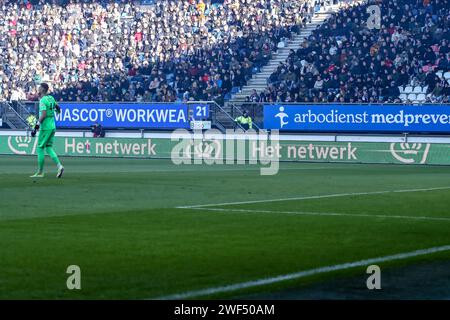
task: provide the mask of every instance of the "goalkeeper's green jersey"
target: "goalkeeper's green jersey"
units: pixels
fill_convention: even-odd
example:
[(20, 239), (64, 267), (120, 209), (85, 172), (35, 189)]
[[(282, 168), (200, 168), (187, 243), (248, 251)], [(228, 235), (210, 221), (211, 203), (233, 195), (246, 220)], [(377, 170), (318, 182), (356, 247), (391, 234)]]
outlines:
[(46, 117), (42, 122), (40, 128), (40, 130), (54, 130), (56, 129), (55, 120), (55, 108), (57, 103), (53, 96), (49, 95), (46, 95), (40, 99), (39, 106), (39, 116), (41, 116), (43, 111), (46, 111)]

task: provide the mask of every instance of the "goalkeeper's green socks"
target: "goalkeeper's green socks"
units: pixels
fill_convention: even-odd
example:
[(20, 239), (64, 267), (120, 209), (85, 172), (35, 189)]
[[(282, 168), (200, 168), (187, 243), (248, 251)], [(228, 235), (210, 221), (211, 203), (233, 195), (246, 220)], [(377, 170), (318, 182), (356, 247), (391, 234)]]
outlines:
[(58, 157), (53, 148), (54, 147), (47, 147), (46, 150), (49, 155), (51, 158), (56, 164), (58, 168), (58, 169), (62, 167), (61, 163)]
[(38, 172), (31, 176), (29, 177), (32, 178), (43, 178), (44, 176), (43, 170), (44, 166), (45, 156), (45, 150), (42, 148), (37, 148), (38, 164)]
[(44, 148), (37, 148), (38, 164), (38, 173), (43, 173), (44, 168), (45, 156), (45, 152)]
[(47, 152), (54, 162), (56, 163), (58, 171), (57, 174), (57, 178), (61, 178), (63, 174), (64, 170), (64, 168), (61, 163), (57, 155), (52, 147), (48, 147), (46, 148)]

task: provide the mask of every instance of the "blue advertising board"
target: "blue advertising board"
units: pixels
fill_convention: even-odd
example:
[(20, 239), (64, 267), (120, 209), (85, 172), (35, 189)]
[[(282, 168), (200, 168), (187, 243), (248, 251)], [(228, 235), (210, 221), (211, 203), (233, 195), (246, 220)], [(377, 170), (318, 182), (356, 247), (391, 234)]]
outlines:
[(362, 105), (316, 104), (282, 105), (264, 105), (264, 129), (277, 129), (281, 131), (348, 132), (429, 132), (450, 133), (450, 105)]
[(88, 127), (97, 122), (106, 128), (121, 128), (164, 129), (189, 128), (189, 118), (188, 105), (175, 103), (171, 104), (143, 103), (60, 103), (62, 112), (56, 116), (56, 123), (57, 127)]

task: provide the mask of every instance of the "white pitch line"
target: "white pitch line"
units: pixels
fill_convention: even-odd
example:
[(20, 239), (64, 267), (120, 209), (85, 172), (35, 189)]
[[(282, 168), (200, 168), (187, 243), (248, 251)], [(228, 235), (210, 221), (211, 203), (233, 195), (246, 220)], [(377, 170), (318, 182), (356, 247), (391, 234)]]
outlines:
[(445, 187), (426, 188), (420, 189), (411, 189), (391, 190), (368, 192), (345, 193), (333, 194), (318, 195), (312, 196), (307, 196), (287, 198), (270, 199), (256, 200), (233, 202), (222, 203), (208, 204), (192, 205), (186, 206), (179, 206), (175, 208), (184, 209), (210, 207), (224, 206), (235, 205), (247, 204), (264, 203), (272, 202), (291, 201), (299, 200), (318, 199), (326, 198), (343, 197), (349, 196), (370, 195), (382, 194), (393, 193), (421, 192), (427, 191), (444, 190), (450, 189), (450, 185)]
[(252, 281), (237, 283), (229, 285), (209, 288), (170, 295), (154, 298), (156, 300), (175, 300), (188, 299), (222, 293), (272, 284), (284, 281), (300, 279), (309, 276), (357, 267), (368, 266), (374, 264), (385, 262), (405, 259), (450, 250), (450, 245), (443, 246), (435, 247), (410, 252), (391, 255), (352, 262), (328, 266), (272, 277)]
[(450, 221), (450, 218), (441, 217), (419, 216), (410, 216), (394, 215), (362, 214), (339, 213), (317, 212), (310, 212), (288, 211), (280, 211), (262, 210), (254, 209), (256, 210), (238, 209), (214, 208), (186, 208), (184, 209), (193, 210), (215, 211), (224, 212), (233, 212), (256, 213), (260, 213), (283, 214), (300, 215), (321, 216), (340, 216), (363, 217), (386, 218), (404, 219), (419, 220)]

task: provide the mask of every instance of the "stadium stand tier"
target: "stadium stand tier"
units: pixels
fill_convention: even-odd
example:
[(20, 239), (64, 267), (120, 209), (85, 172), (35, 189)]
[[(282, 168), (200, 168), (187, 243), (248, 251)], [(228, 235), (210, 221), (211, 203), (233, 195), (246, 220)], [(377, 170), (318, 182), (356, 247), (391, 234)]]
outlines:
[[(449, 101), (450, 65), (450, 34), (449, 30), (450, 16), (450, 4), (448, 0), (392, 0), (388, 1), (372, 1), (350, 7), (335, 14), (306, 39), (298, 50), (292, 50), (287, 60), (269, 77), (267, 89), (260, 93), (254, 91), (246, 100), (250, 102), (312, 102), (316, 103), (331, 102), (354, 103), (361, 102), (368, 103), (399, 102), (418, 103), (444, 103)], [(380, 28), (367, 28), (368, 6), (373, 4), (379, 5), (381, 10)]]
[[(166, 102), (196, 100), (214, 100), (221, 103), (240, 90), (272, 57), (274, 52), (310, 21), (313, 13), (325, 5), (325, 1), (307, 0), (241, 0), (121, 1), (27, 0), (21, 1), (1, 0), (0, 5), (2, 16), (6, 17), (0, 25), (0, 100), (32, 100), (36, 98), (36, 85), (42, 81), (51, 82), (57, 99), (67, 101), (151, 101)], [(450, 62), (449, 0), (394, 0), (390, 1), (343, 1), (343, 3), (355, 3), (336, 13), (309, 36), (268, 79), (268, 87), (262, 92), (255, 91), (246, 99), (250, 102), (399, 102), (440, 103), (449, 101)], [(367, 7), (372, 3), (381, 7), (381, 28), (367, 29)]]

